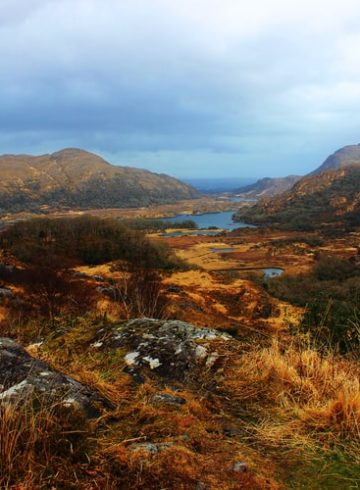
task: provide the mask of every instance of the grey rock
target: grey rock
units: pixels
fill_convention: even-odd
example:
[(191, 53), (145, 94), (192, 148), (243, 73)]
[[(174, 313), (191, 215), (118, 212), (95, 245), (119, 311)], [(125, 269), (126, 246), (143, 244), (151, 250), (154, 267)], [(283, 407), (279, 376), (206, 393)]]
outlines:
[(114, 327), (110, 327), (106, 336), (102, 335), (100, 349), (114, 349), (119, 348), (128, 350), (123, 359), (127, 366), (140, 371), (146, 370), (148, 374), (154, 373), (163, 377), (176, 380), (184, 380), (188, 375), (192, 374), (195, 367), (202, 366), (207, 369), (212, 369), (219, 357), (212, 343), (225, 342), (234, 342), (233, 338), (228, 334), (212, 329), (197, 327), (185, 322), (174, 320), (134, 319)]
[(248, 471), (248, 467), (247, 463), (242, 461), (238, 461), (233, 464), (232, 470), (235, 472), (239, 473), (243, 473)]
[(100, 282), (104, 282), (104, 277), (100, 275), (95, 275), (97, 274), (93, 275), (92, 274), (91, 278), (96, 281)]
[(85, 273), (77, 271), (75, 271), (73, 275), (75, 277), (80, 279), (84, 279), (90, 277)]
[(167, 288), (167, 292), (172, 293), (178, 293), (182, 292), (182, 288), (178, 286), (172, 285)]
[(155, 394), (150, 400), (154, 403), (161, 403), (177, 405), (182, 405), (186, 403), (185, 399), (179, 396), (176, 396), (165, 393), (158, 393), (160, 394)]
[(145, 452), (151, 454), (156, 454), (173, 446), (175, 444), (171, 443), (135, 443), (131, 445), (130, 444), (129, 449), (133, 452)]
[(81, 410), (89, 417), (99, 417), (101, 408), (114, 408), (111, 403), (95, 391), (73, 379), (52, 369), (46, 362), (36, 359), (29, 355), (24, 348), (11, 339), (7, 338), (0, 338), (0, 403), (9, 403), (15, 405), (36, 397), (43, 397), (48, 401), (58, 402), (67, 407)]
[(10, 289), (6, 288), (0, 288), (0, 297), (7, 297), (9, 298), (14, 296), (13, 292)]
[(141, 375), (138, 370), (130, 366), (125, 366), (124, 371), (125, 372), (131, 376), (136, 384), (140, 385), (145, 383), (145, 380)]
[(119, 294), (117, 289), (112, 287), (110, 287), (98, 286), (96, 289), (99, 293), (115, 301), (116, 300), (119, 298)]
[(226, 437), (236, 437), (245, 436), (246, 434), (247, 433), (243, 430), (235, 428), (231, 428), (231, 427), (229, 428), (224, 428), (223, 433)]
[(205, 310), (200, 306), (196, 303), (191, 301), (183, 301), (179, 304), (180, 308), (181, 308), (185, 310), (192, 310), (200, 312), (205, 312)]

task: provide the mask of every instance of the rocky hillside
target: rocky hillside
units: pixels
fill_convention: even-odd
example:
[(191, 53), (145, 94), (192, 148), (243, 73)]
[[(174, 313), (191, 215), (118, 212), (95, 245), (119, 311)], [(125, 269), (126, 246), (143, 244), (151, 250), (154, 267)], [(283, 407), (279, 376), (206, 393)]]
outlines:
[[(260, 267), (263, 259), (270, 266), (281, 260), (287, 274), (264, 284), (262, 275), (235, 276), (229, 258), (221, 258), (227, 269), (206, 269), (209, 254), (195, 247), (195, 254), (181, 257), (204, 257), (197, 268), (194, 262), (159, 263), (159, 257), (170, 259), (172, 253), (162, 246), (114, 221), (85, 218), (21, 220), (1, 233), (0, 263), (0, 488), (9, 490), (90, 489), (123, 490), (236, 490), (355, 489), (360, 477), (360, 375), (356, 288), (360, 280), (360, 262), (356, 259), (357, 236), (338, 242), (333, 252), (342, 250), (343, 258), (326, 257), (312, 265), (315, 251), (334, 245), (335, 240), (315, 242), (316, 234), (272, 232), (268, 235), (256, 230), (226, 237), (201, 237), (171, 242), (174, 254), (196, 244), (239, 247), (234, 259), (239, 267)], [(332, 295), (332, 303), (319, 303), (304, 319), (304, 308), (318, 291)], [(290, 276), (287, 259), (308, 271), (300, 277)]]
[(145, 206), (155, 203), (165, 203), (200, 197), (198, 191), (174, 178), (161, 174), (156, 174), (145, 170), (111, 165), (97, 155), (78, 149), (66, 149), (55, 153), (35, 157), (27, 155), (5, 155), (0, 157), (0, 211), (5, 212), (32, 211), (60, 209), (79, 209), (133, 207)]
[(346, 167), (351, 166), (360, 166), (360, 144), (356, 145), (349, 145), (342, 148), (337, 151), (328, 157), (321, 166), (316, 169), (312, 174), (317, 174), (328, 171), (335, 170)]
[(254, 183), (250, 185), (237, 189), (235, 193), (245, 198), (255, 198), (259, 199), (265, 197), (271, 197), (286, 191), (290, 189), (301, 177), (295, 175), (291, 175), (283, 178), (272, 178), (268, 177), (261, 179)]
[[(235, 217), (240, 220), (246, 220), (250, 222), (276, 224), (286, 228), (307, 230), (321, 225), (358, 224), (360, 208), (360, 146), (358, 147), (346, 147), (330, 157), (313, 173), (303, 178), (294, 185), (292, 189), (278, 196), (263, 200), (250, 209), (240, 210)], [(355, 157), (356, 153), (355, 149), (358, 149), (359, 161), (357, 166)], [(353, 158), (348, 159), (343, 156), (352, 154)]]

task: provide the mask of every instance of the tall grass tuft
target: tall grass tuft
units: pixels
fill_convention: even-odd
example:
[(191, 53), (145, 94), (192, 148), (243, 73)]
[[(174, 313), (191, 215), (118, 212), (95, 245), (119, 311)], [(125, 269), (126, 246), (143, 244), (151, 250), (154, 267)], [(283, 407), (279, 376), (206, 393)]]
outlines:
[[(44, 482), (55, 484), (59, 476), (62, 472), (61, 480), (66, 480), (66, 472), (70, 465), (86, 460), (89, 431), (88, 425), (81, 414), (73, 412), (60, 403), (50, 403), (44, 399), (20, 403), (15, 405), (6, 403), (0, 405), (0, 489), (15, 488), (30, 489), (41, 488)], [(70, 479), (74, 480), (73, 473)]]

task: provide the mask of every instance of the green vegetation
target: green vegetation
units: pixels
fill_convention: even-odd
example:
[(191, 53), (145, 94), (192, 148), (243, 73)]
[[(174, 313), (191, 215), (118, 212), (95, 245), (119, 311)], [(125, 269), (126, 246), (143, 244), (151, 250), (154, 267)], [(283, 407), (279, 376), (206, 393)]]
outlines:
[(87, 216), (78, 218), (56, 219), (41, 218), (18, 222), (0, 234), (0, 246), (22, 261), (29, 264), (53, 264), (54, 260), (62, 262), (64, 266), (81, 263), (91, 265), (101, 264), (107, 262), (121, 260), (134, 265), (151, 269), (171, 269), (179, 266), (179, 262), (172, 256), (170, 249), (161, 244), (157, 244), (147, 239), (143, 233), (133, 230), (114, 220), (108, 220)]
[[(65, 219), (50, 219), (42, 218), (19, 222), (2, 232), (0, 236), (1, 245), (7, 255), (11, 255), (22, 262), (22, 267), (8, 268), (4, 266), (0, 268), (0, 279), (4, 282), (10, 282), (23, 290), (22, 302), (9, 301), (7, 331), (21, 330), (21, 338), (27, 338), (27, 333), (33, 319), (37, 318), (37, 330), (39, 334), (54, 331), (62, 325), (64, 317), (71, 321), (97, 308), (96, 304), (103, 295), (117, 301), (123, 318), (140, 317), (161, 317), (165, 315), (166, 298), (162, 291), (162, 275), (172, 270), (183, 268), (183, 263), (176, 258), (168, 247), (149, 241), (141, 231), (132, 230), (115, 220), (105, 220), (86, 216), (81, 218)], [(103, 264), (111, 261), (112, 272), (117, 271), (120, 279), (98, 286), (91, 282), (91, 277), (74, 274), (73, 268), (77, 266)]]
[(352, 260), (346, 260), (330, 256), (320, 256), (310, 273), (295, 276), (285, 275), (270, 279), (267, 284), (268, 291), (273, 295), (295, 305), (307, 307), (300, 328), (319, 344), (336, 349), (343, 353), (356, 350), (360, 355), (360, 266)]
[(286, 230), (312, 231), (320, 228), (333, 227), (356, 227), (359, 223), (359, 216), (358, 195), (360, 184), (360, 167), (349, 167), (344, 170), (306, 177), (298, 182), (291, 191), (269, 200), (261, 201), (252, 208), (242, 209), (235, 215), (235, 220), (244, 220), (250, 223), (274, 226)]
[(154, 218), (136, 218), (132, 219), (121, 220), (121, 224), (122, 223), (129, 228), (137, 230), (141, 230), (149, 232), (153, 232), (164, 231), (167, 229), (191, 229), (193, 230), (198, 228), (197, 224), (192, 220), (175, 221), (158, 219)]

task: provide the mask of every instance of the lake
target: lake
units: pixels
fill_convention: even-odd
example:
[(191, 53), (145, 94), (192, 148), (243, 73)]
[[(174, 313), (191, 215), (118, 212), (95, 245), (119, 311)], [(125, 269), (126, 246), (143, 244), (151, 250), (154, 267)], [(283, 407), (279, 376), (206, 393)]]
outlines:
[(235, 211), (224, 211), (226, 212), (212, 213), (207, 213), (199, 215), (195, 215), (183, 214), (168, 218), (163, 218), (162, 221), (180, 222), (186, 220), (191, 220), (195, 222), (200, 229), (205, 229), (211, 227), (215, 227), (228, 230), (233, 230), (237, 228), (246, 228), (244, 227), (254, 228), (255, 226), (247, 224), (243, 222), (235, 222), (231, 219)]
[(284, 272), (284, 269), (280, 268), (265, 268), (261, 270), (263, 270), (265, 278), (267, 279), (279, 276)]

